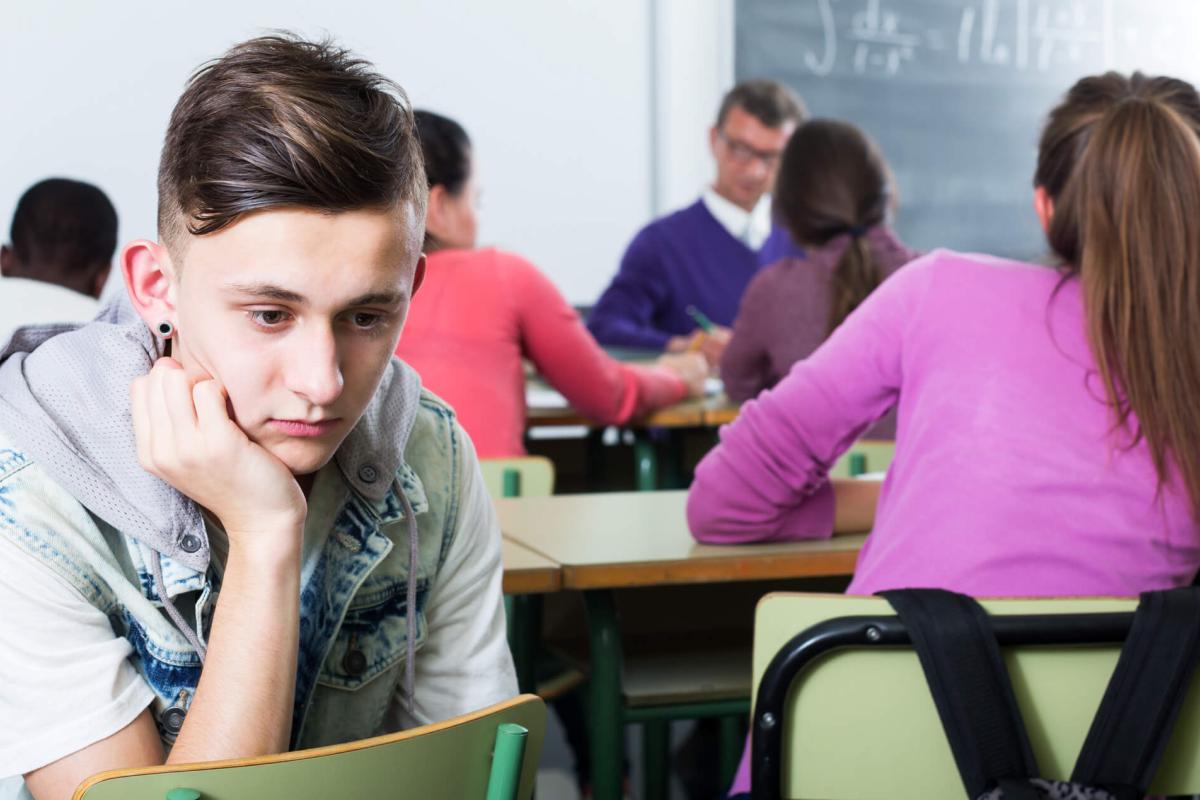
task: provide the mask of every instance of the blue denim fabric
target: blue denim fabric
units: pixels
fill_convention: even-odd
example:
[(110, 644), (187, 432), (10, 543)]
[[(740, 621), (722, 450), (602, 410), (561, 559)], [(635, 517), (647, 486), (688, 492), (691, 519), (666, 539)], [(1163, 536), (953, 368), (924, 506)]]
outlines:
[[(417, 580), (417, 652), (426, 638), (424, 605), (450, 547), (459, 514), (463, 450), (452, 410), (425, 392), (392, 490), (378, 502), (349, 490), (317, 562), (301, 589), (301, 618), (292, 747), (310, 747), (377, 735), (390, 703), (401, 701), (407, 632), (406, 590), (409, 580)], [(164, 746), (174, 741), (199, 679), (202, 664), (191, 646), (166, 617), (149, 573), (150, 550), (127, 532), (117, 531), (87, 512), (64, 489), (49, 479), (26, 454), (0, 441), (0, 533), (78, 588), (84, 598), (108, 616), (116, 633), (131, 642), (133, 664), (155, 693), (153, 710)], [(205, 640), (220, 589), (214, 570), (199, 574), (163, 556), (164, 589), (183, 613), (198, 620)], [(409, 575), (407, 526), (397, 490), (403, 490), (416, 515), (420, 534), (417, 576)]]

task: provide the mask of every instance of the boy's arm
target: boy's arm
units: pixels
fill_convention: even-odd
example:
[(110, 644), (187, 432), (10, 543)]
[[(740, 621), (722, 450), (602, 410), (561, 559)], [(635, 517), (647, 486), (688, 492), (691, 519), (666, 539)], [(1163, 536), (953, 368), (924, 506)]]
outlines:
[[(201, 679), (179, 735), (165, 763), (185, 763), (254, 756), (287, 751), (291, 722), (298, 630), (299, 562), (255, 560), (235, 554), (232, 545)], [(24, 776), (35, 800), (67, 799), (84, 778), (105, 770), (164, 764), (163, 751), (155, 724), (146, 709), (133, 722), (114, 734)]]
[[(211, 380), (193, 385), (175, 361), (161, 358), (148, 375), (135, 381), (131, 390), (133, 420), (141, 465), (217, 515), (229, 538), (230, 548), (201, 678), (167, 763), (185, 763), (286, 752), (290, 733), (299, 629), (299, 562), (306, 503), (302, 492), (286, 466), (250, 440), (228, 417), (224, 392)], [(122, 731), (27, 775), (27, 780), (46, 790), (34, 792), (37, 800), (66, 797), (82, 779), (97, 771), (162, 762), (161, 748), (156, 757), (147, 743), (154, 726), (145, 712)]]
[(502, 596), (502, 570), (499, 528), (493, 507), (482, 480), (474, 447), (460, 427), (458, 433), (464, 443), (460, 469), (461, 493), (453, 540), (426, 605), (427, 639), (416, 655), (415, 716), (408, 714), (406, 700), (398, 689), (389, 722), (392, 728), (407, 728), (439, 721), (496, 703), (517, 694), (515, 671), (508, 646)]
[(163, 749), (149, 709), (144, 709), (135, 719), (119, 731), (81, 750), (25, 775), (26, 787), (36, 800), (67, 800), (84, 779), (97, 773), (113, 769), (152, 766), (163, 763)]

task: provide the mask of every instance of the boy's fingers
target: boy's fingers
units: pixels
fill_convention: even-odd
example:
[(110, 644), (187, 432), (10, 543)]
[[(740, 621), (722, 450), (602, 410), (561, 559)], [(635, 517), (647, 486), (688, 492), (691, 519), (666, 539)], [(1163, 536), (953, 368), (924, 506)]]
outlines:
[(170, 421), (177, 443), (183, 444), (195, 430), (197, 422), (189, 380), (183, 370), (169, 369), (156, 374), (160, 395), (166, 415)]
[(198, 425), (202, 431), (213, 431), (220, 430), (232, 424), (226, 408), (226, 396), (222, 387), (213, 379), (198, 382), (190, 388)]

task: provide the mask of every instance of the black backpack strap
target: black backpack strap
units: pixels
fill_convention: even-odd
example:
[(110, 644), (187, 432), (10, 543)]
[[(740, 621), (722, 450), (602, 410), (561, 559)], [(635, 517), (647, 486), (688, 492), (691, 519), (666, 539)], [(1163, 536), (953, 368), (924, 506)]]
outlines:
[(985, 611), (971, 597), (938, 589), (905, 589), (880, 592), (897, 612), (907, 630), (917, 653), (967, 793), (973, 799), (1001, 783), (1036, 777), (1036, 763), (1000, 651)]
[(1143, 593), (1130, 631), (1074, 769), (1071, 780), (1105, 788), (1120, 796), (1145, 797), (1171, 734), (1200, 656), (1200, 589), (1188, 587), (1167, 591)]

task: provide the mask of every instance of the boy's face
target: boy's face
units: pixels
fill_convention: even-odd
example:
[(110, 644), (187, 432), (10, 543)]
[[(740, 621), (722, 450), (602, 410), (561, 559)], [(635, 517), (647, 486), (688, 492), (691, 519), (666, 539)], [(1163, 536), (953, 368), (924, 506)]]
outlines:
[(196, 378), (214, 377), (228, 392), (231, 416), (250, 438), (280, 459), (297, 475), (308, 475), (328, 462), (368, 405), (397, 344), (410, 301), (423, 269), (418, 226), (407, 203), (395, 209), (327, 213), (303, 209), (276, 209), (251, 214), (218, 233), (191, 238), (172, 279), (177, 329), (172, 354)]

